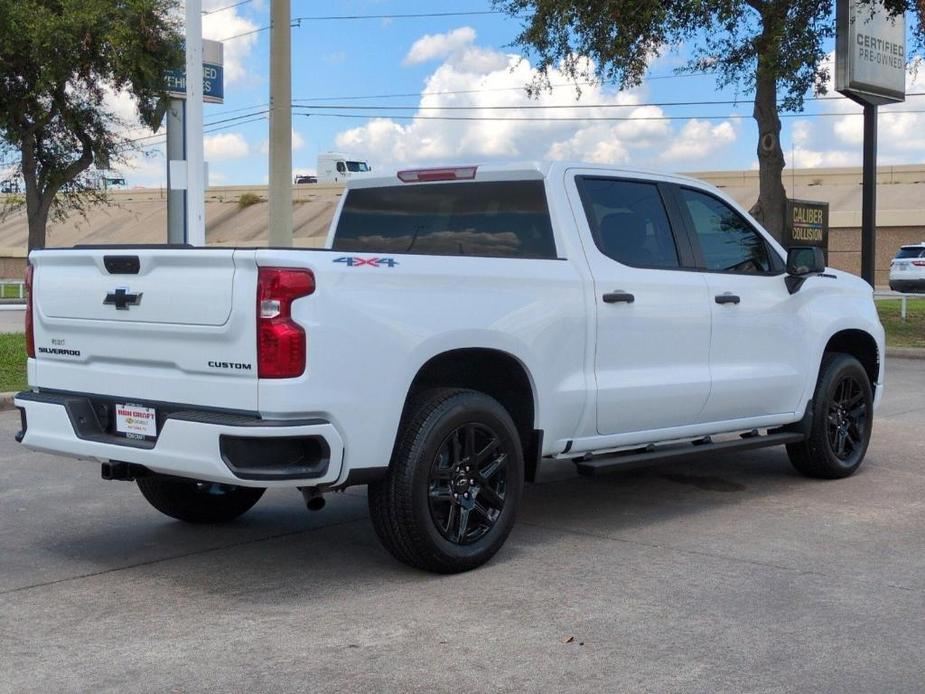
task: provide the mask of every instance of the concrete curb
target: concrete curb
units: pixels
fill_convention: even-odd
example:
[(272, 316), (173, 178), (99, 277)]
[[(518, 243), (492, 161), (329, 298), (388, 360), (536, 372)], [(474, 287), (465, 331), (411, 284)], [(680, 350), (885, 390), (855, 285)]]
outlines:
[(925, 348), (912, 348), (888, 347), (886, 351), (887, 358), (901, 358), (925, 360)]
[(15, 409), (15, 407), (13, 403), (13, 399), (17, 392), (6, 392), (4, 393), (0, 393), (0, 411), (5, 411)]

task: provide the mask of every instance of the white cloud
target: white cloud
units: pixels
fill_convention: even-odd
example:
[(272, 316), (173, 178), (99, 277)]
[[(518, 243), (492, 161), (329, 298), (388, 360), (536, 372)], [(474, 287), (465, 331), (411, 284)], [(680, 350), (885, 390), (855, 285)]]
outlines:
[(250, 152), (250, 148), (246, 140), (242, 134), (238, 133), (220, 133), (205, 136), (204, 140), (205, 158), (209, 161), (218, 161), (246, 157)]
[[(376, 169), (411, 164), (473, 162), (495, 159), (568, 159), (620, 164), (672, 166), (688, 162), (694, 156), (707, 157), (734, 142), (737, 132), (727, 120), (717, 124), (695, 122), (696, 132), (681, 126), (673, 127), (661, 108), (642, 105), (648, 96), (643, 88), (619, 92), (593, 85), (582, 87), (580, 99), (572, 85), (541, 93), (534, 100), (527, 96), (525, 88), (537, 74), (528, 61), (517, 55), (473, 45), (474, 35), (450, 50), (445, 39), (439, 50), (433, 36), (425, 37), (428, 56), (439, 54), (446, 58), (426, 79), (416, 116), (454, 116), (493, 117), (509, 120), (452, 120), (373, 118), (362, 125), (337, 134), (334, 147), (370, 159)], [(549, 76), (554, 85), (568, 84), (569, 80), (560, 70), (552, 70)], [(406, 58), (423, 56), (426, 52), (421, 48)], [(680, 136), (682, 144), (672, 148), (674, 140)], [(476, 109), (459, 111), (458, 106)]]
[(686, 122), (680, 133), (673, 138), (671, 144), (663, 154), (662, 159), (669, 161), (683, 161), (700, 160), (697, 165), (702, 168), (708, 168), (712, 164), (703, 160), (718, 149), (723, 148), (735, 141), (736, 137), (735, 129), (729, 121), (724, 121), (714, 125), (705, 120), (693, 119)]
[[(861, 148), (864, 142), (864, 122), (861, 106), (846, 98), (819, 102), (822, 112), (834, 115), (811, 120), (798, 120), (792, 125), (791, 138), (796, 146), (795, 157), (798, 168), (810, 168), (818, 166), (859, 166), (861, 162)], [(925, 113), (901, 113), (913, 109), (909, 102), (881, 106), (878, 121), (878, 162), (884, 164), (920, 161), (925, 154)], [(925, 92), (925, 74), (912, 66), (906, 76), (906, 92)], [(831, 92), (833, 86), (831, 76), (826, 85)], [(834, 65), (830, 65), (830, 74), (834, 69)]]
[[(846, 151), (834, 149), (817, 150), (796, 146), (791, 153), (792, 161), (788, 162), (789, 166), (801, 169), (810, 169), (822, 167), (843, 167), (858, 166), (862, 163), (860, 149), (853, 151)], [(786, 172), (783, 177), (786, 181)]]
[(473, 43), (477, 35), (473, 28), (465, 26), (446, 33), (431, 34), (425, 35), (414, 42), (403, 61), (403, 65), (413, 65), (448, 56), (458, 51), (465, 46)]
[[(248, 34), (224, 43), (224, 81), (226, 86), (248, 79), (255, 79), (256, 75), (250, 73), (247, 67), (252, 51), (258, 40), (258, 33), (251, 33), (260, 28), (255, 22), (242, 16), (236, 7), (226, 10), (204, 15), (202, 21), (204, 38), (216, 40), (221, 40), (241, 34)], [(205, 0), (202, 7), (206, 12), (228, 4), (226, 0)]]

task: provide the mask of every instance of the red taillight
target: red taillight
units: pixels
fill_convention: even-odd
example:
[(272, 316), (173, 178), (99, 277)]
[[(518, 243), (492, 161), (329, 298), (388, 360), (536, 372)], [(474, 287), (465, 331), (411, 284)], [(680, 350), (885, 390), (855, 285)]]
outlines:
[(295, 299), (312, 294), (315, 289), (315, 278), (311, 271), (302, 269), (274, 268), (259, 268), (257, 295), (257, 357), (259, 378), (290, 378), (300, 376), (306, 369), (306, 336), (304, 330), (291, 319), (291, 304)]
[(919, 267), (925, 267), (925, 260), (912, 260), (912, 265)]
[(26, 268), (25, 279), (25, 290), (27, 295), (27, 299), (25, 315), (25, 323), (24, 327), (25, 331), (27, 357), (35, 358), (34, 330), (33, 325), (33, 276), (34, 268), (30, 263)]
[(399, 171), (397, 176), (403, 183), (444, 181), (457, 180), (469, 180), (474, 179), (477, 171), (477, 166), (467, 166), (465, 167), (449, 167)]

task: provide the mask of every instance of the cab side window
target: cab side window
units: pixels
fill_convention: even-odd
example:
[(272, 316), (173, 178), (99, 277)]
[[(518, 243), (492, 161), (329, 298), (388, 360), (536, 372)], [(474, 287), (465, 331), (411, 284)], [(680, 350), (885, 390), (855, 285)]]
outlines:
[(346, 166), (344, 162), (338, 161), (336, 165), (337, 171), (340, 173), (346, 173)]
[(767, 244), (757, 231), (733, 209), (718, 199), (705, 193), (682, 187), (679, 192), (682, 203), (689, 215), (700, 247), (706, 270), (713, 272), (730, 272), (752, 274), (764, 274), (776, 271), (777, 267), (772, 261)]
[(623, 264), (635, 267), (671, 269), (680, 267), (679, 257), (666, 210), (657, 185), (653, 183), (581, 176), (577, 178), (576, 182), (590, 228), (596, 244), (602, 253)]

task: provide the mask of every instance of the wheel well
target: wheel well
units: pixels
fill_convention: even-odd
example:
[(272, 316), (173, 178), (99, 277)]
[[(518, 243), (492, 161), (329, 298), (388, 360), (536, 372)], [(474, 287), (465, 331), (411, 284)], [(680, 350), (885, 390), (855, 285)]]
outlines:
[(421, 367), (414, 379), (405, 400), (405, 408), (418, 392), (432, 387), (456, 387), (477, 390), (494, 398), (508, 411), (520, 435), (523, 451), (527, 479), (533, 479), (541, 445), (541, 433), (534, 430), (535, 414), (533, 389), (526, 369), (516, 358), (509, 354), (498, 350), (479, 348), (464, 348), (443, 353), (432, 358)]
[(871, 335), (861, 330), (852, 329), (841, 331), (832, 336), (826, 345), (825, 352), (836, 352), (849, 354), (857, 358), (864, 368), (870, 380), (872, 388), (875, 388), (875, 384), (879, 375), (879, 356), (876, 342)]

